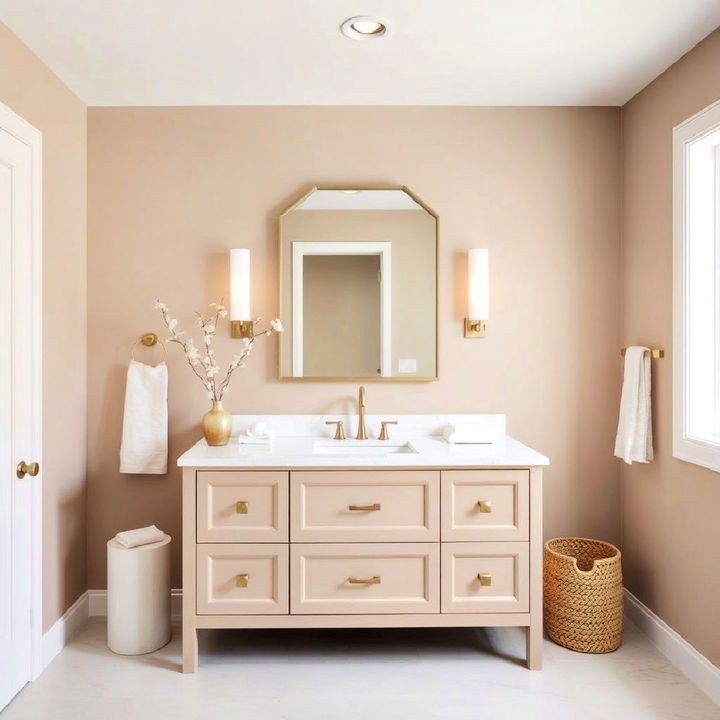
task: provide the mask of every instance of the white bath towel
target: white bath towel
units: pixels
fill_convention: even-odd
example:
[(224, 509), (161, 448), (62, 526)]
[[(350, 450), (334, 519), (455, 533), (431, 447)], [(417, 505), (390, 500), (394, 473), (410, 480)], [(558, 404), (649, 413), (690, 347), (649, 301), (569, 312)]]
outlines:
[(167, 470), (168, 426), (167, 392), (168, 386), (168, 376), (167, 367), (164, 362), (153, 367), (132, 360), (128, 366), (124, 411), (122, 441), (120, 452), (120, 472), (138, 474), (165, 474)]
[(119, 544), (128, 549), (144, 545), (162, 541), (165, 537), (165, 533), (154, 525), (145, 527), (116, 533), (115, 539)]
[(626, 348), (624, 374), (618, 427), (615, 446), (615, 455), (629, 464), (636, 462), (647, 463), (653, 459), (651, 396), (651, 363), (648, 348), (636, 346)]

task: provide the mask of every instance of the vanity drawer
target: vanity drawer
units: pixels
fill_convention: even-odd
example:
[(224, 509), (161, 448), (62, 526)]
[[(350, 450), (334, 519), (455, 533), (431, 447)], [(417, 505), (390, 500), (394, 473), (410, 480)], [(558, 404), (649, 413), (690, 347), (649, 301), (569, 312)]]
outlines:
[(197, 472), (197, 538), (199, 543), (214, 542), (288, 542), (288, 473), (273, 471), (205, 472)]
[(485, 542), (481, 543), (443, 543), (442, 548), (442, 613), (497, 613), (529, 611), (529, 548), (527, 543), (509, 542)]
[(291, 472), (291, 538), (293, 542), (343, 542), (392, 541), (415, 542), (439, 540), (439, 499), (440, 475), (438, 471), (374, 471), (310, 471)]
[(442, 541), (527, 541), (529, 537), (529, 470), (451, 470), (442, 472)]
[(207, 544), (197, 546), (197, 614), (202, 615), (247, 614), (288, 614), (288, 544)]
[(361, 614), (384, 613), (439, 613), (440, 547), (438, 543), (366, 544), (345, 544), (307, 544), (291, 545), (291, 614)]

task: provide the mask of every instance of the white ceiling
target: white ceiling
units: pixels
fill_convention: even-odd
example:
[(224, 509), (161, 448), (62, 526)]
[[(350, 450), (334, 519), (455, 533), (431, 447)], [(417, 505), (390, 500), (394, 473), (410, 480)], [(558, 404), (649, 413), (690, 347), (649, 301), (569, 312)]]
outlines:
[(387, 189), (369, 190), (361, 190), (351, 193), (340, 190), (317, 189), (297, 206), (295, 210), (422, 210), (424, 209), (402, 190)]
[[(89, 105), (313, 105), (317, 104), (384, 105), (621, 105), (720, 24), (719, 0), (0, 0), (0, 18)], [(345, 38), (338, 29), (344, 19), (360, 14), (382, 16), (390, 22), (393, 32), (383, 39), (358, 41)]]

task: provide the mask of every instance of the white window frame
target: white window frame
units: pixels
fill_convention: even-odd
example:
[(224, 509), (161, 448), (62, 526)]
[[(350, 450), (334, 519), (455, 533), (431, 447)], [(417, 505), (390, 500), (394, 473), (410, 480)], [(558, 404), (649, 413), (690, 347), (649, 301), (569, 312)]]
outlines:
[[(673, 128), (673, 378), (673, 457), (720, 472), (720, 436), (711, 439), (707, 434), (693, 436), (689, 412), (689, 335), (688, 304), (688, 260), (691, 243), (688, 207), (690, 180), (689, 156), (691, 147), (715, 132), (720, 131), (720, 100)], [(714, 350), (715, 376), (715, 402), (720, 404), (720, 374), (717, 369), (720, 364), (720, 328), (716, 326), (720, 311), (717, 306), (720, 290), (716, 288), (720, 280), (720, 215), (720, 196), (716, 193), (720, 185), (720, 178), (716, 173), (715, 218), (715, 256), (713, 265), (715, 276), (715, 345)], [(720, 167), (720, 149), (717, 149), (715, 161), (715, 173)], [(716, 404), (715, 419), (717, 424), (718, 408)]]

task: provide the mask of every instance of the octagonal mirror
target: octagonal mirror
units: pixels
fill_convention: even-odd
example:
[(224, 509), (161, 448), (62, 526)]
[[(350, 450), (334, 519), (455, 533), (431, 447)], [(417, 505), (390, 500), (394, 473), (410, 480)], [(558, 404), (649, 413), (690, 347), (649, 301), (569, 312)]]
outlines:
[(286, 329), (280, 337), (279, 378), (284, 379), (385, 381), (425, 381), (437, 379), (437, 216), (405, 186), (385, 187), (315, 187), (285, 211), (280, 219), (280, 310)]

